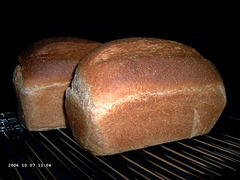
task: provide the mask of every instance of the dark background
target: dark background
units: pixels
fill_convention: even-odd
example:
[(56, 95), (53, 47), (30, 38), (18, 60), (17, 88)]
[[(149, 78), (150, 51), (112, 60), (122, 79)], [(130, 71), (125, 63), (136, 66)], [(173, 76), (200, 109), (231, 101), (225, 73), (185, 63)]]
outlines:
[(91, 8), (83, 12), (84, 7), (80, 6), (74, 10), (69, 8), (58, 10), (58, 8), (54, 7), (56, 11), (42, 9), (38, 10), (37, 5), (29, 11), (27, 10), (8, 10), (1, 14), (1, 46), (0, 75), (1, 79), (0, 102), (0, 112), (15, 111), (15, 94), (12, 82), (12, 74), (15, 67), (18, 63), (17, 57), (21, 51), (35, 41), (44, 38), (62, 36), (66, 36), (83, 38), (98, 41), (102, 43), (117, 39), (131, 37), (152, 37), (178, 41), (194, 48), (201, 54), (215, 64), (223, 78), (227, 93), (228, 100), (227, 109), (238, 109), (240, 100), (239, 77), (239, 15), (233, 5), (229, 6), (225, 5), (219, 7), (216, 5), (212, 6), (195, 4), (190, 7), (166, 6), (158, 5), (154, 8), (149, 6), (142, 9), (135, 7), (127, 9), (117, 8), (104, 10), (100, 9), (96, 11)]

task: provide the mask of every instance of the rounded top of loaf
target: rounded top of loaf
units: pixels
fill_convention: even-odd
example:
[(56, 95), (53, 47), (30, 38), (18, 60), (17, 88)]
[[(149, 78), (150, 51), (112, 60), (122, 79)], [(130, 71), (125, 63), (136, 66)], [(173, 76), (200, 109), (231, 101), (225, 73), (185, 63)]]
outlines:
[(196, 88), (214, 84), (218, 84), (223, 85), (221, 77), (214, 65), (209, 61), (201, 56), (197, 51), (190, 47), (173, 41), (150, 38), (129, 38), (125, 39), (117, 40), (102, 45), (92, 51), (79, 63), (72, 84), (72, 90), (76, 92), (81, 91), (82, 81), (85, 84), (95, 103), (114, 102), (124, 97), (134, 98), (134, 96), (138, 94), (145, 95), (161, 93), (167, 93), (174, 90), (179, 91), (189, 87), (197, 87)]
[(70, 82), (74, 70), (76, 66), (83, 57), (90, 51), (100, 45), (100, 43), (88, 40), (78, 38), (64, 37), (57, 37), (53, 38), (43, 39), (34, 43), (23, 51), (22, 52), (19, 57), (19, 61), (21, 66), (21, 72), (23, 76), (24, 85), (31, 86), (42, 86), (47, 85), (50, 83), (59, 83)]

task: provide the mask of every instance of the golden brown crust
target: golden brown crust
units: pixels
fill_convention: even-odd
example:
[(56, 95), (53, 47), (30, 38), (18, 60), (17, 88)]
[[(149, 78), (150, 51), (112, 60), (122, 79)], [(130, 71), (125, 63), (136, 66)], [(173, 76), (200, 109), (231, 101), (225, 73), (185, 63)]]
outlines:
[(64, 103), (64, 96), (66, 88), (69, 87), (75, 67), (86, 54), (101, 43), (75, 38), (51, 38), (38, 41), (24, 51), (19, 57), (20, 65), (15, 68), (13, 79), (22, 112), (21, 115), (22, 119), (28, 130), (35, 131), (52, 129), (66, 127), (67, 125)]
[(96, 100), (102, 101), (103, 99), (108, 103), (112, 97), (112, 101), (115, 101), (114, 97), (118, 98), (125, 95), (140, 92), (156, 91), (156, 92), (179, 87), (183, 87), (187, 85), (201, 85), (209, 84), (221, 81), (221, 77), (212, 63), (205, 59), (193, 49), (182, 44), (171, 41), (147, 38), (130, 38), (111, 42), (101, 46), (83, 61), (80, 63), (79, 67), (82, 71), (83, 77), (91, 87), (91, 94), (94, 98)]
[[(129, 38), (110, 42), (103, 45), (93, 51), (84, 58), (78, 66), (73, 80), (71, 88), (68, 88), (66, 96), (67, 101), (66, 108), (72, 130), (77, 141), (82, 144), (85, 148), (97, 155), (108, 155), (181, 139), (189, 138), (209, 132), (219, 117), (226, 103), (226, 98), (224, 86), (220, 75), (213, 64), (209, 61), (205, 59), (195, 50), (187, 46), (171, 41), (148, 38)], [(95, 126), (85, 131), (80, 132), (81, 123), (87, 126), (93, 122)], [(93, 138), (100, 139), (98, 145), (91, 143)], [(81, 110), (82, 114), (81, 118), (77, 113)], [(83, 139), (87, 137), (90, 140), (87, 142)], [(90, 132), (93, 136), (87, 136)]]
[(54, 38), (44, 39), (36, 42), (28, 48), (23, 51), (19, 57), (20, 64), (21, 64), (24, 81), (24, 84), (29, 86), (34, 85), (45, 85), (50, 83), (61, 82), (66, 82), (71, 81), (73, 70), (86, 53), (100, 45), (100, 43), (82, 39), (65, 37)]

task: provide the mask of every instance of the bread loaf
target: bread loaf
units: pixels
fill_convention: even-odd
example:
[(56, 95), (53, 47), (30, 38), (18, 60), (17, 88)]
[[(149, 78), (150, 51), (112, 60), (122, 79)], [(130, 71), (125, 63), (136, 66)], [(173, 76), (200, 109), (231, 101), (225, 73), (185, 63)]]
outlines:
[(226, 102), (225, 88), (221, 77), (216, 68), (211, 62), (204, 58), (195, 50), (182, 44), (172, 41), (148, 38), (130, 38), (109, 42), (97, 48), (87, 55), (80, 63), (77, 68), (70, 87), (66, 90), (66, 102), (65, 104), (69, 122), (75, 138), (82, 146), (96, 155), (108, 155), (173, 141), (201, 135), (208, 133), (214, 125), (224, 109)]
[(85, 54), (99, 45), (99, 43), (77, 38), (67, 38), (59, 37), (57, 38), (51, 38), (38, 41), (22, 52), (19, 58), (20, 65), (17, 66), (14, 71), (13, 80), (20, 106), (20, 118), (28, 129), (31, 131), (46, 130), (66, 127), (67, 124), (66, 119), (66, 115), (64, 107), (64, 96), (66, 88), (69, 86), (75, 68), (79, 61)]

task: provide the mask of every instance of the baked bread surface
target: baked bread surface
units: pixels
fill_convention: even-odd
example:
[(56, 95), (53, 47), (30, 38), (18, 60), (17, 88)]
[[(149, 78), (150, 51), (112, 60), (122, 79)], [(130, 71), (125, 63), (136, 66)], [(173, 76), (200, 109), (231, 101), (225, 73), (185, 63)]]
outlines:
[(226, 102), (226, 98), (224, 86), (221, 77), (216, 68), (212, 63), (204, 58), (194, 49), (179, 43), (172, 41), (149, 38), (128, 38), (107, 43), (97, 48), (86, 56), (79, 64), (76, 70), (71, 86), (66, 92), (66, 102), (65, 104), (69, 122), (75, 138), (80, 144), (88, 150), (97, 155), (108, 155), (141, 148), (149, 146), (196, 136), (208, 133), (214, 125), (224, 109)]
[(91, 50), (101, 44), (93, 41), (76, 38), (64, 37), (57, 37), (55, 38), (44, 39), (36, 42), (22, 52), (19, 57), (20, 64), (15, 69), (13, 77), (13, 81), (19, 101), (20, 117), (24, 123), (28, 130), (38, 131), (39, 130), (46, 130), (58, 128), (62, 128), (67, 126), (66, 115), (64, 105), (65, 91), (71, 81), (76, 66), (83, 57)]

